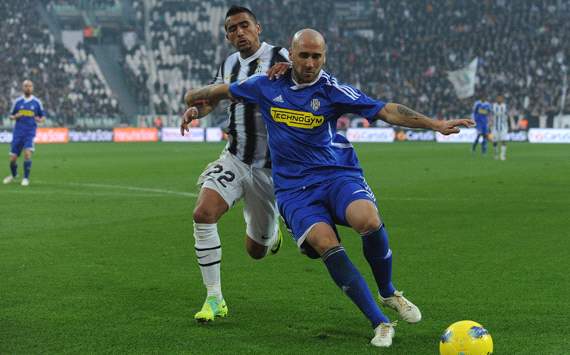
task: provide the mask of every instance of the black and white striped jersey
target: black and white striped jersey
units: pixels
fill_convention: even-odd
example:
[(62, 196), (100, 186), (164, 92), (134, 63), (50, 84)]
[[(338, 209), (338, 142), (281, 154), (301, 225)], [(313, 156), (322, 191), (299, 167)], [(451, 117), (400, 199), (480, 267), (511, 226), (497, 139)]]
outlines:
[(509, 126), (508, 125), (508, 114), (507, 107), (505, 103), (493, 103), (493, 128), (498, 131), (508, 131)]
[[(228, 108), (228, 119), (227, 124), (228, 142), (226, 149), (246, 164), (260, 168), (270, 168), (271, 164), (267, 139), (267, 132), (263, 121), (256, 105), (252, 104), (232, 103)], [(258, 51), (251, 56), (244, 59), (236, 52), (227, 57), (219, 68), (213, 83), (219, 84), (224, 83), (229, 84), (238, 81), (242, 81), (255, 74), (264, 73), (275, 63), (288, 61), (288, 50), (270, 45), (263, 41)]]

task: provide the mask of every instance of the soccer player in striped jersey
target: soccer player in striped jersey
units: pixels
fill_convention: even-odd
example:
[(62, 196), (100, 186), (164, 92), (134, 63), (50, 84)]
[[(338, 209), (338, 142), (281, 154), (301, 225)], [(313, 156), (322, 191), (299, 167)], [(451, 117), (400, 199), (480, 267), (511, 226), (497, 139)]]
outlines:
[[(381, 304), (396, 310), (405, 321), (415, 323), (421, 320), (419, 308), (397, 291), (392, 281), (392, 252), (389, 247), (387, 231), (379, 215), (374, 194), (367, 184), (352, 145), (343, 136), (336, 133), (336, 120), (345, 113), (356, 113), (372, 121), (379, 119), (395, 125), (436, 130), (444, 134), (458, 133), (460, 125), (473, 125), (473, 121), (467, 119), (443, 121), (433, 120), (402, 105), (371, 99), (354, 87), (340, 84), (333, 76), (322, 70), (326, 53), (325, 41), (321, 34), (311, 29), (304, 29), (295, 34), (290, 50), (292, 69), (276, 81), (271, 81), (264, 75), (254, 76), (240, 83), (214, 85), (191, 91), (186, 95), (186, 102), (190, 107), (185, 116), (185, 124), (210, 112), (221, 99), (229, 99), (258, 104), (268, 131), (270, 151), (273, 164), (272, 171), (279, 210), (300, 249), (308, 256), (322, 260), (333, 280), (357, 306), (371, 323), (374, 333), (371, 344), (380, 347), (391, 347), (395, 327), (381, 311), (365, 281), (342, 247), (336, 228), (337, 224), (350, 226), (362, 236), (363, 252), (375, 278)], [(194, 107), (205, 100), (206, 104)]]
[(34, 149), (34, 139), (36, 134), (37, 124), (43, 122), (45, 118), (45, 113), (41, 101), (33, 95), (33, 83), (29, 80), (25, 80), (22, 85), (23, 95), (19, 97), (14, 101), (10, 114), (10, 119), (16, 121), (13, 132), (13, 136), (10, 153), (10, 168), (11, 174), (4, 178), (3, 183), (6, 184), (13, 182), (17, 176), (17, 160), (23, 150), (24, 154), (24, 176), (21, 182), (21, 186), (28, 186), (30, 182), (30, 175), (32, 163), (32, 156)]
[[(281, 236), (271, 174), (271, 162), (267, 140), (267, 132), (256, 105), (251, 103), (232, 103), (228, 109), (228, 143), (218, 160), (208, 165), (197, 181), (201, 188), (193, 215), (193, 220), (196, 256), (207, 292), (207, 296), (201, 310), (195, 314), (195, 319), (202, 322), (227, 316), (228, 308), (222, 294), (221, 285), (220, 264), (222, 256), (221, 245), (216, 222), (242, 198), (244, 202), (243, 213), (246, 226), (245, 248), (253, 259), (262, 259), (268, 252), (268, 248), (274, 255), (281, 246)], [(288, 61), (288, 53), (286, 49), (261, 42), (259, 36), (262, 30), (254, 14), (248, 8), (233, 6), (227, 12), (225, 22), (226, 38), (237, 51), (226, 58), (220, 66), (213, 83), (218, 84), (227, 84), (242, 81), (255, 74), (264, 73), (276, 63)]]
[[(491, 130), (493, 138), (494, 157), (495, 159), (506, 160), (506, 155), (508, 135), (509, 128), (508, 119), (508, 109), (503, 97), (500, 94), (497, 98), (497, 102), (493, 104), (491, 120)], [(500, 153), (498, 152), (500, 147)]]

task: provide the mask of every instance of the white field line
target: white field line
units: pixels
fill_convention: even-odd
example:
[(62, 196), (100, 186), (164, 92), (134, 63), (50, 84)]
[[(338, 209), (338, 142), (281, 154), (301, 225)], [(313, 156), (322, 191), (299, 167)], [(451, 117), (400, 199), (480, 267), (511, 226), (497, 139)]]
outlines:
[(2, 192), (18, 194), (22, 194), (29, 195), (27, 194), (37, 195), (57, 195), (98, 197), (103, 196), (117, 197), (150, 198), (165, 197), (169, 197), (172, 195), (151, 194), (133, 193), (125, 192), (107, 191), (109, 192), (101, 191), (80, 192), (76, 191), (54, 190), (49, 191), (34, 189), (30, 189), (22, 188), (22, 189), (3, 191)]
[(37, 181), (36, 183), (43, 184), (48, 184), (68, 186), (84, 187), (88, 188), (105, 189), (114, 189), (119, 190), (140, 192), (144, 192), (162, 195), (172, 195), (184, 197), (198, 197), (197, 193), (170, 190), (154, 188), (148, 188), (132, 186), (118, 185), (107, 184), (91, 183), (49, 183), (41, 181)]

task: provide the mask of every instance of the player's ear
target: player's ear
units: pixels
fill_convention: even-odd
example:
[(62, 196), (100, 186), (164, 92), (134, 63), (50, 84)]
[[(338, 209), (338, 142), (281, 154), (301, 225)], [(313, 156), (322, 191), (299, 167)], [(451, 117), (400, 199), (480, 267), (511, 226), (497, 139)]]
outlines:
[(260, 22), (256, 23), (257, 31), (258, 35), (262, 33), (262, 28), (260, 23), (258, 23)]

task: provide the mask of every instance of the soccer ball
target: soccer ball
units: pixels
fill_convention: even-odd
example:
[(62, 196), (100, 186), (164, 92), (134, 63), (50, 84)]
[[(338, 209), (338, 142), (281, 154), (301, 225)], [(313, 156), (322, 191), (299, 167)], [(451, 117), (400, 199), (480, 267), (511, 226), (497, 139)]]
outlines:
[(493, 342), (490, 334), (482, 325), (473, 321), (464, 320), (451, 324), (445, 331), (441, 337), (439, 345), (440, 355), (490, 355), (493, 351)]

